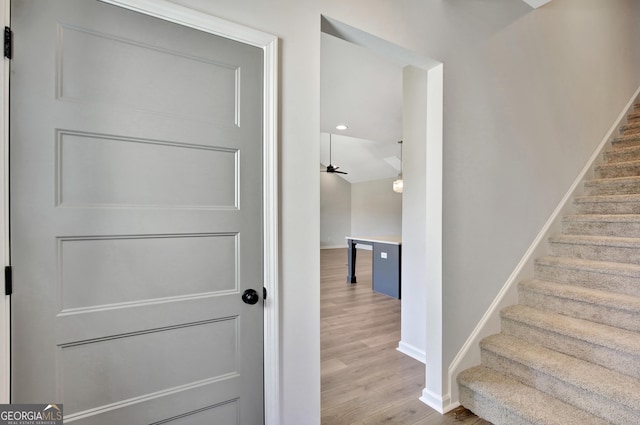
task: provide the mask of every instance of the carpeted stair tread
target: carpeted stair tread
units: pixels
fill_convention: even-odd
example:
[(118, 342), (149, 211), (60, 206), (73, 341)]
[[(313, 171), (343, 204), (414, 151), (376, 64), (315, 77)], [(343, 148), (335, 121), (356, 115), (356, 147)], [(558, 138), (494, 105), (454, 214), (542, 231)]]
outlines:
[(620, 262), (640, 264), (640, 238), (632, 238), (609, 236), (575, 235), (566, 234), (558, 234), (549, 238), (551, 251), (555, 256), (568, 257), (573, 257), (592, 260), (611, 262)]
[(519, 338), (503, 334), (496, 334), (483, 339), (480, 344), (483, 355), (483, 364), (515, 379), (526, 385), (533, 386), (537, 389), (588, 412), (619, 424), (640, 423), (640, 380), (632, 377), (544, 347)]
[(586, 195), (627, 194), (640, 193), (640, 176), (630, 176), (628, 177), (623, 177), (599, 179), (594, 179), (586, 181), (584, 185)]
[(627, 118), (628, 122), (633, 122), (637, 120), (640, 120), (640, 112), (636, 111), (632, 112), (631, 113), (627, 115)]
[[(602, 164), (595, 167), (594, 171), (596, 178), (610, 178), (623, 177), (636, 176), (640, 175), (640, 160), (635, 160), (623, 161), (619, 162), (607, 163)], [(640, 135), (638, 135), (639, 141), (640, 145)]]
[[(613, 163), (629, 161), (640, 159), (640, 145), (636, 146), (625, 147), (604, 152), (603, 157), (606, 163)], [(640, 135), (640, 126), (639, 124), (638, 129)]]
[(640, 214), (575, 214), (562, 217), (562, 227), (564, 232), (568, 234), (597, 235), (604, 236), (613, 236), (640, 237)]
[(610, 195), (595, 195), (577, 196), (575, 202), (578, 203), (593, 202), (604, 203), (609, 202), (613, 203), (632, 202), (636, 202), (640, 201), (640, 193), (638, 194), (632, 194)]
[(581, 221), (600, 222), (598, 221), (607, 222), (626, 222), (624, 223), (640, 222), (640, 214), (571, 214), (573, 215), (568, 215), (563, 218), (568, 221)]
[(624, 263), (599, 261), (570, 257), (545, 256), (538, 258), (534, 261), (534, 277), (538, 279), (582, 286), (636, 296), (640, 296), (640, 265)]
[(633, 146), (640, 144), (640, 135), (636, 134), (630, 135), (624, 135), (616, 137), (612, 140), (612, 148), (615, 149), (626, 147)]
[(604, 420), (521, 383), (514, 379), (484, 366), (478, 366), (459, 373), (457, 378), (460, 388), (460, 400), (463, 405), (481, 417), (497, 425), (610, 425), (608, 421)]
[(636, 332), (640, 332), (640, 297), (578, 286), (534, 279), (526, 281), (519, 282), (519, 295), (520, 303), (535, 308), (611, 326)]
[(595, 195), (579, 196), (575, 198), (574, 203), (577, 208), (577, 212), (583, 213), (602, 214), (636, 214), (640, 213), (640, 194), (624, 194), (620, 195)]
[(614, 274), (635, 277), (640, 277), (640, 265), (628, 263), (623, 263), (602, 261), (590, 260), (568, 257), (545, 256), (535, 259), (536, 263), (540, 264), (560, 266), (565, 267), (592, 271), (607, 274)]
[(619, 129), (621, 135), (625, 135), (637, 132), (640, 132), (640, 122), (636, 121), (640, 119), (640, 116), (638, 116), (635, 122), (628, 123), (624, 125), (622, 125)]
[(640, 356), (640, 334), (605, 325), (594, 323), (588, 323), (584, 320), (547, 312), (524, 305), (514, 305), (505, 308), (502, 312), (502, 317), (513, 320), (518, 320), (536, 326), (543, 327), (555, 333), (563, 333), (582, 340), (610, 348), (622, 352), (626, 352)]
[(582, 235), (560, 234), (550, 236), (549, 241), (553, 243), (580, 244), (584, 244), (595, 245), (603, 247), (607, 247), (609, 246), (631, 248), (636, 249), (640, 249), (640, 238), (617, 237), (613, 236), (600, 236)]
[(640, 379), (640, 370), (635, 366), (640, 360), (640, 334), (638, 333), (562, 315), (543, 311), (529, 306), (518, 304), (506, 308), (501, 311), (501, 316), (504, 333), (543, 345), (548, 348), (568, 354)]

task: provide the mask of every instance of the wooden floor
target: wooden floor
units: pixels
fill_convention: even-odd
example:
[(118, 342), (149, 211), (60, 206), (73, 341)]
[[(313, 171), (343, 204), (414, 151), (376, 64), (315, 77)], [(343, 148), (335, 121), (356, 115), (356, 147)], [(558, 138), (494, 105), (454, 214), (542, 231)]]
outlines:
[(358, 250), (356, 275), (359, 282), (353, 286), (346, 283), (347, 265), (347, 248), (321, 250), (321, 333), (322, 425), (366, 425), (384, 424), (419, 425), (491, 425), (462, 407), (442, 416), (419, 400), (425, 381), (423, 364), (396, 350), (400, 337), (400, 301), (371, 291), (371, 251)]

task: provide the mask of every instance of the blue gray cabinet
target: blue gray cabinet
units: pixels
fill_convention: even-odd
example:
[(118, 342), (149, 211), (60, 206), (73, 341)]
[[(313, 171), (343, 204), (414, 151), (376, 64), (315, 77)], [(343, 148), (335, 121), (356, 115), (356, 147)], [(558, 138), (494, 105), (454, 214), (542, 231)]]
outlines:
[(350, 285), (358, 282), (355, 273), (356, 269), (357, 247), (358, 244), (368, 245), (372, 246), (373, 252), (373, 274), (372, 285), (374, 291), (399, 299), (401, 296), (401, 241), (400, 237), (390, 236), (385, 237), (346, 237), (348, 245), (348, 270), (347, 281)]

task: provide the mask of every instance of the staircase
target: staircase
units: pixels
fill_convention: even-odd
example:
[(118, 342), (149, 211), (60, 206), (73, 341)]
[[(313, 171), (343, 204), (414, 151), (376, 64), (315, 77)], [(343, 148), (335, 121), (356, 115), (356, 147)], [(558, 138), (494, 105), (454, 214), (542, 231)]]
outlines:
[(502, 332), (480, 341), (482, 365), (464, 371), (458, 375), (460, 402), (479, 416), (497, 425), (541, 424), (576, 425), (618, 424), (640, 424), (640, 103), (628, 117), (628, 124), (620, 129), (621, 135), (613, 141), (611, 150), (604, 153), (604, 163), (595, 168), (595, 179), (585, 182), (585, 195), (575, 198), (576, 213), (562, 218), (562, 233), (549, 239), (551, 256), (536, 259), (534, 279), (519, 283), (519, 303), (501, 311)]

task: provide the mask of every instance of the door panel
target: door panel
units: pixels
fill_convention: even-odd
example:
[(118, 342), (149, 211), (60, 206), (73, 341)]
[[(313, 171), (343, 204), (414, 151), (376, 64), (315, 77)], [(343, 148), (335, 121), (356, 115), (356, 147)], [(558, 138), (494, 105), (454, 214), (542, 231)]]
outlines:
[(130, 139), (109, 135), (59, 131), (57, 137), (57, 175), (58, 205), (67, 207), (110, 206), (168, 207), (237, 208), (237, 177), (238, 150), (234, 149), (204, 146), (196, 146), (152, 140)]
[(12, 302), (12, 403), (63, 402), (66, 422), (85, 424), (201, 424), (262, 424), (263, 304), (247, 305), (240, 298), (246, 288), (262, 291), (262, 51), (254, 47), (98, 2), (82, 0), (13, 0), (12, 25), (15, 36), (11, 78), (11, 240), (14, 287)]

